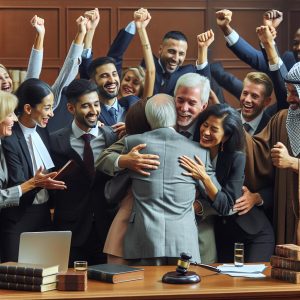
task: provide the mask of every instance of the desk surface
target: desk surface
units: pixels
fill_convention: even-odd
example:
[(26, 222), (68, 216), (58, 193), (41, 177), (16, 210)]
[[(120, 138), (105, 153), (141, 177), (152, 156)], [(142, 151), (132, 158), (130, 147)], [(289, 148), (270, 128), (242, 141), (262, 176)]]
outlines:
[(143, 280), (114, 284), (89, 280), (88, 285), (88, 290), (84, 292), (73, 292), (51, 291), (42, 293), (38, 292), (31, 292), (4, 290), (0, 290), (0, 300), (9, 300), (22, 299), (26, 300), (47, 299), (121, 299), (129, 300), (146, 299), (182, 299), (186, 300), (191, 299), (257, 299), (300, 299), (300, 285), (293, 284), (271, 279), (270, 276), (270, 266), (265, 272), (267, 278), (256, 279), (232, 277), (226, 275), (216, 274), (210, 271), (195, 267), (189, 269), (196, 272), (201, 276), (201, 282), (197, 284), (184, 285), (164, 284), (161, 280), (163, 274), (169, 271), (174, 271), (174, 267), (170, 266), (164, 266), (162, 267), (145, 267), (145, 279)]

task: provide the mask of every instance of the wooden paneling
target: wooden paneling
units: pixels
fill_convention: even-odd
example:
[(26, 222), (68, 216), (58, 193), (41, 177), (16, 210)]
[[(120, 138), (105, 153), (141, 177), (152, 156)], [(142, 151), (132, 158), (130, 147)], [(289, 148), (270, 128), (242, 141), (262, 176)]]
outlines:
[[(186, 63), (193, 63), (197, 55), (197, 50), (196, 35), (211, 28), (215, 31), (215, 41), (211, 48), (211, 60), (217, 60), (222, 62), (226, 69), (232, 72), (242, 79), (250, 69), (233, 55), (226, 46), (224, 38), (215, 21), (215, 12), (220, 9), (227, 8), (233, 10), (233, 17), (232, 26), (248, 41), (255, 47), (259, 47), (255, 30), (257, 26), (261, 25), (263, 12), (272, 8), (284, 11), (284, 19), (278, 31), (277, 44), (281, 52), (287, 50), (291, 45), (291, 40), (295, 31), (299, 27), (300, 13), (300, 0), (268, 0), (264, 1), (258, 0), (251, 1), (199, 0), (170, 0), (116, 0), (112, 1), (96, 0), (31, 0), (27, 1), (17, 0), (0, 0), (0, 42), (1, 46), (0, 61), (9, 68), (26, 69), (29, 54), (32, 46), (35, 33), (29, 22), (33, 15), (37, 14), (46, 20), (45, 52), (43, 66), (42, 79), (52, 83), (62, 65), (71, 42), (74, 38), (77, 30), (75, 20), (87, 10), (99, 7), (101, 15), (100, 24), (96, 32), (93, 44), (94, 57), (106, 55), (109, 46), (118, 30), (123, 27), (132, 19), (133, 11), (140, 7), (149, 8), (152, 18), (148, 31), (154, 54), (158, 51), (161, 40), (165, 32), (172, 30), (180, 30), (188, 36), (189, 44)], [(142, 55), (139, 39), (135, 37), (124, 57), (124, 66), (135, 65), (139, 63)], [(233, 104), (235, 101), (231, 96), (226, 96)]]

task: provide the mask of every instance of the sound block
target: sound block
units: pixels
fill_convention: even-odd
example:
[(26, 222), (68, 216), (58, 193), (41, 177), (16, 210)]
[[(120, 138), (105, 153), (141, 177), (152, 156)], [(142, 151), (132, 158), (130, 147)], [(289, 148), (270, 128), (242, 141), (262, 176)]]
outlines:
[(172, 284), (184, 284), (197, 283), (201, 281), (200, 276), (194, 272), (190, 271), (186, 272), (185, 274), (181, 274), (177, 272), (173, 271), (174, 272), (169, 272), (164, 275), (162, 279), (162, 282)]

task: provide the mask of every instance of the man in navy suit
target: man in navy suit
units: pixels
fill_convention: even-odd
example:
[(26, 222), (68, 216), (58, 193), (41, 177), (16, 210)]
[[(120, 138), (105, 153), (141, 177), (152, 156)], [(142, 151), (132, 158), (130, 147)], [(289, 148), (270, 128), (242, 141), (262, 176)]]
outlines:
[[(216, 12), (216, 16), (217, 24), (223, 32), (225, 39), (227, 43), (227, 47), (241, 60), (246, 63), (253, 68), (259, 71), (269, 73), (269, 68), (265, 53), (262, 51), (258, 50), (253, 47), (238, 34), (230, 25), (232, 17), (232, 11), (224, 9)], [(300, 53), (300, 30), (298, 29), (295, 35), (293, 49), (293, 51), (287, 51), (282, 55), (282, 59), (286, 66), (288, 70), (297, 62), (299, 61)], [(276, 33), (275, 27), (276, 29), (282, 21), (282, 12), (276, 10), (272, 10), (265, 13), (263, 19), (263, 24), (269, 27), (275, 39)]]
[[(182, 32), (176, 31), (169, 31), (164, 36), (158, 53), (158, 57), (154, 56), (154, 60), (156, 69), (156, 77), (154, 89), (154, 94), (161, 93), (166, 93), (172, 96), (174, 95), (174, 89), (177, 81), (180, 76), (187, 73), (197, 73), (208, 78), (210, 73), (208, 64), (201, 65), (195, 64), (182, 65), (185, 61), (188, 45), (187, 37)], [(107, 56), (115, 58), (117, 68), (119, 75), (122, 68), (123, 56), (134, 36), (135, 32), (134, 24), (131, 21), (125, 29), (120, 30), (109, 50)], [(81, 78), (87, 78), (87, 70), (93, 58), (90, 52), (89, 55), (82, 56), (82, 62), (80, 69)]]

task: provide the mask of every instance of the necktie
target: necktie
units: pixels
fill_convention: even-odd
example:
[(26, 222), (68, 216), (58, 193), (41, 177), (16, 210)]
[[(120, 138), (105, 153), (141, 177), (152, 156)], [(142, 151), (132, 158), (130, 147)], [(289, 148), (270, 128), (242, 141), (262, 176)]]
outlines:
[(179, 133), (189, 139), (190, 138), (192, 134), (190, 132), (186, 131), (182, 131)]
[(88, 173), (91, 178), (93, 178), (95, 174), (94, 162), (94, 158), (92, 150), (90, 143), (91, 139), (91, 134), (84, 134), (81, 136), (84, 141), (84, 145), (83, 160), (85, 166)]
[(244, 123), (243, 126), (246, 132), (248, 132), (252, 129), (251, 125), (247, 124), (249, 123)]
[(111, 107), (108, 112), (109, 112), (109, 113), (113, 119), (116, 124), (117, 122), (117, 110), (113, 107)]
[(163, 79), (162, 84), (160, 90), (161, 93), (168, 91), (167, 90), (168, 83), (170, 79), (170, 73), (166, 72), (164, 72), (162, 76)]

